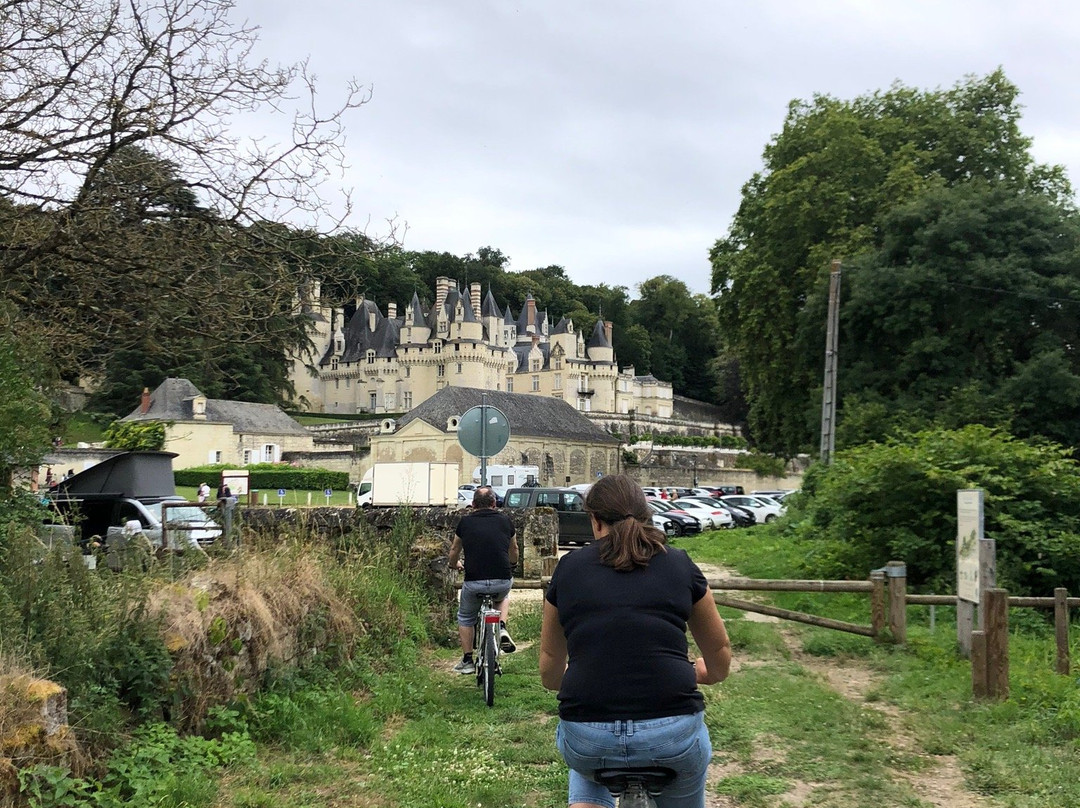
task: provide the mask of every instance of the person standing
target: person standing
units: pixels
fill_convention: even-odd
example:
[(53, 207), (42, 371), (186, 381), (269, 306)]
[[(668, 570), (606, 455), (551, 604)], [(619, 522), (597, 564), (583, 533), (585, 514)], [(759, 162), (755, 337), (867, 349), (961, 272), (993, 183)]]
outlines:
[(507, 629), (509, 602), (508, 596), (513, 584), (513, 571), (518, 561), (519, 553), (513, 524), (507, 515), (497, 510), (495, 494), (490, 486), (481, 486), (474, 491), (472, 511), (463, 516), (459, 523), (449, 552), (448, 563), (451, 568), (464, 569), (465, 577), (461, 590), (458, 614), (459, 641), (463, 654), (462, 659), (453, 669), (460, 674), (475, 674), (475, 665), (472, 652), (474, 636), (482, 595), (490, 594), (501, 611), (500, 647), (503, 652), (511, 653), (517, 649)]
[[(560, 721), (555, 743), (570, 769), (569, 808), (614, 808), (614, 799), (606, 787), (594, 781), (595, 770), (613, 765), (671, 768), (676, 777), (656, 799), (657, 808), (703, 808), (706, 774), (712, 749), (704, 719), (704, 700), (697, 686), (724, 681), (732, 663), (730, 642), (704, 575), (683, 550), (666, 547), (664, 534), (651, 525), (651, 513), (641, 488), (632, 478), (622, 474), (602, 477), (589, 489), (585, 502), (596, 541), (560, 559), (545, 596), (541, 635), (540, 670), (543, 687), (558, 691)], [(692, 662), (688, 655), (687, 628), (702, 654)]]
[(210, 487), (205, 481), (199, 485), (197, 495), (197, 502), (206, 502), (210, 494)]

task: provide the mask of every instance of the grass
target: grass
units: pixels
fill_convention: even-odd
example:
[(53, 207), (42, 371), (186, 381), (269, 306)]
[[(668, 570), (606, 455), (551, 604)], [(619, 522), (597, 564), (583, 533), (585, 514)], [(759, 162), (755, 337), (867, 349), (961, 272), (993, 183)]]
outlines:
[[(762, 808), (821, 805), (825, 808), (928, 808), (922, 785), (944, 760), (956, 761), (966, 791), (988, 808), (1059, 808), (1080, 805), (1080, 699), (1074, 678), (1053, 675), (1053, 637), (1037, 619), (1017, 620), (1010, 643), (1012, 698), (1006, 703), (980, 703), (970, 700), (970, 665), (955, 654), (954, 631), (942, 609), (932, 630), (925, 608), (912, 608), (907, 647), (881, 646), (866, 638), (792, 624), (753, 622), (734, 610), (724, 610), (739, 667), (723, 685), (704, 689), (716, 771), (709, 788), (735, 805)], [(458, 656), (450, 624), (426, 634), (417, 622), (428, 609), (415, 591), (392, 575), (357, 578), (350, 595), (359, 612), (369, 616), (369, 654), (335, 671), (283, 672), (263, 695), (216, 712), (210, 723), (212, 732), (247, 734), (259, 744), (256, 759), (240, 758), (219, 779), (217, 793), (188, 797), (183, 804), (234, 808), (438, 806), (442, 808), (554, 808), (565, 805), (567, 773), (554, 747), (557, 698), (540, 686), (537, 670), (541, 604), (518, 601), (512, 609), (512, 628), (520, 650), (503, 658), (494, 707), (486, 708), (474, 678), (450, 671)], [(724, 531), (678, 541), (697, 561), (722, 564), (750, 577), (798, 577), (806, 549), (778, 540), (770, 529)], [(832, 594), (777, 593), (769, 598), (780, 605), (864, 623), (869, 619), (867, 597)], [(840, 695), (818, 669), (854, 666), (868, 682), (864, 701)]]
[[(278, 489), (257, 491), (257, 504), (272, 507), (320, 507), (328, 504), (323, 490), (286, 489), (284, 497), (278, 497)], [(355, 505), (355, 498), (349, 490), (333, 490), (328, 505), (332, 507), (346, 507)], [(176, 494), (192, 501), (197, 500), (197, 488), (192, 486), (176, 486)], [(211, 499), (215, 496), (217, 483), (213, 480), (207, 480), (211, 485)]]

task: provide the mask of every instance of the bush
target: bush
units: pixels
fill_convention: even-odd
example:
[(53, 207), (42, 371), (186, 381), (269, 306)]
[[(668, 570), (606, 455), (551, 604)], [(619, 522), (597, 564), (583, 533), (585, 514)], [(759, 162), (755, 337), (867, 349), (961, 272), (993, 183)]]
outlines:
[[(255, 490), (265, 490), (281, 488), (303, 490), (323, 490), (328, 488), (336, 490), (345, 490), (348, 486), (349, 480), (348, 473), (312, 468), (298, 468), (286, 465), (268, 464), (257, 464), (244, 467), (250, 474), (249, 487)], [(215, 464), (178, 470), (174, 472), (175, 485), (195, 487), (205, 480), (219, 478), (222, 471), (237, 468), (234, 466)]]
[(955, 589), (956, 491), (967, 488), (984, 489), (985, 536), (996, 540), (998, 583), (1017, 595), (1049, 595), (1058, 585), (1080, 591), (1080, 467), (1065, 448), (1045, 442), (1023, 442), (1000, 430), (974, 425), (957, 430), (928, 430), (880, 444), (871, 443), (838, 452), (831, 466), (815, 465), (804, 476), (801, 496), (789, 505), (785, 530), (810, 543), (809, 572), (826, 577), (866, 578), (867, 572), (893, 559), (906, 561), (909, 582), (944, 594)]

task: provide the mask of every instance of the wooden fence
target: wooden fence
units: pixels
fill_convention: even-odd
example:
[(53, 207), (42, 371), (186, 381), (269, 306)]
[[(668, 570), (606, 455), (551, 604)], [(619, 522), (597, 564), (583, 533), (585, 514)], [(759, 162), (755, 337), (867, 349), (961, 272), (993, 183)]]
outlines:
[[(718, 605), (868, 637), (876, 640), (904, 644), (907, 637), (907, 606), (912, 605), (957, 607), (958, 599), (956, 595), (924, 595), (907, 593), (906, 563), (893, 560), (883, 569), (872, 571), (867, 581), (827, 580), (756, 579), (738, 577), (709, 579), (708, 583)], [(1069, 609), (1080, 607), (1080, 597), (1069, 597), (1066, 588), (1056, 588), (1053, 597), (1009, 597), (1005, 590), (996, 588), (983, 591), (980, 607), (982, 629), (972, 632), (972, 686), (975, 697), (1008, 698), (1008, 608), (1053, 608), (1055, 617), (1056, 672), (1065, 676), (1071, 672), (1069, 640)], [(822, 593), (826, 592), (865, 593), (869, 595), (869, 624), (865, 625), (833, 619), (733, 597), (724, 593), (731, 591), (786, 592)], [(515, 588), (546, 588), (549, 578), (515, 581)]]

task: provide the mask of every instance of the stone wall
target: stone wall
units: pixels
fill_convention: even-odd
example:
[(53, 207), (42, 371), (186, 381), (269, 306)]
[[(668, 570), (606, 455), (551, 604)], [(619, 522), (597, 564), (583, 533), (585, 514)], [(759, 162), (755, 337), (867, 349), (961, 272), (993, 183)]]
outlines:
[(746, 490), (797, 489), (802, 485), (802, 475), (808, 461), (805, 457), (789, 463), (783, 477), (760, 477), (753, 471), (739, 466), (744, 453), (738, 450), (713, 448), (654, 446), (650, 444), (639, 444), (628, 450), (637, 462), (624, 464), (623, 470), (644, 486), (663, 485), (685, 487), (692, 487), (696, 484), (722, 484), (741, 485)]
[[(273, 537), (286, 530), (309, 530), (332, 541), (346, 540), (365, 526), (380, 534), (392, 531), (399, 514), (397, 508), (376, 508), (365, 510), (345, 507), (283, 508), (237, 507), (237, 524), (242, 526), (242, 531)], [(519, 545), (519, 577), (535, 579), (550, 574), (558, 555), (558, 521), (556, 512), (548, 507), (524, 510), (516, 509), (505, 511), (514, 524)], [(464, 510), (442, 507), (419, 507), (410, 509), (412, 516), (420, 522), (426, 538), (426, 554), (417, 561), (437, 573), (440, 559), (444, 561)]]

